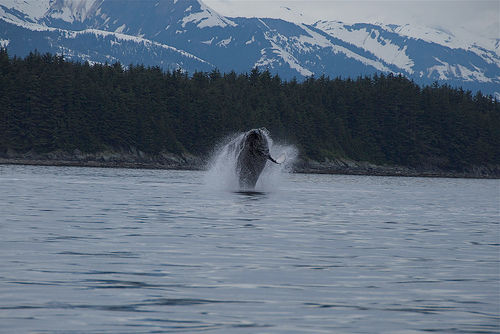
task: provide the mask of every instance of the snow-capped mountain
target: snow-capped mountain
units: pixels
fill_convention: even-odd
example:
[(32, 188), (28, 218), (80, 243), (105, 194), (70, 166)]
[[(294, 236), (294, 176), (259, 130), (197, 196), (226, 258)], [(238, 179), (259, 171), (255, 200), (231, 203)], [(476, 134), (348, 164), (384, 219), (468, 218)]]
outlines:
[(198, 0), (145, 0), (125, 1), (103, 0), (0, 0), (0, 45), (8, 48), (9, 53), (22, 56), (35, 49), (41, 52), (63, 53), (68, 58), (98, 62), (142, 63), (146, 65), (157, 65), (167, 69), (181, 68), (191, 73), (197, 70), (208, 71), (216, 68), (223, 71), (247, 72), (255, 66), (268, 69), (286, 79), (325, 75), (332, 77), (354, 77), (376, 73), (401, 73), (418, 83), (427, 84), (436, 81), (500, 96), (500, 39), (490, 41), (458, 38), (451, 32), (423, 27), (366, 23), (350, 24), (333, 21), (321, 21), (311, 24), (266, 18), (229, 18), (221, 15)]

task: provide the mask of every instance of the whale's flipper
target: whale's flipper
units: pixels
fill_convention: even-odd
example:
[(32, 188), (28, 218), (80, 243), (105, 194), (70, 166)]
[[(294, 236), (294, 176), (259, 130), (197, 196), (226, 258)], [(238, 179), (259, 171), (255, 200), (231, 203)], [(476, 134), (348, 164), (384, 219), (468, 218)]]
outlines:
[(277, 159), (273, 159), (269, 154), (268, 158), (269, 160), (277, 164), (281, 164), (286, 160), (286, 156), (285, 153), (281, 154)]

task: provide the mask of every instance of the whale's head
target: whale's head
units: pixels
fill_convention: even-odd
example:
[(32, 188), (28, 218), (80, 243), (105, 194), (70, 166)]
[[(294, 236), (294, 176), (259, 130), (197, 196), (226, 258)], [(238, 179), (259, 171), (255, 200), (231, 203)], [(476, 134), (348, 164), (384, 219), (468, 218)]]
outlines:
[(264, 128), (257, 129), (253, 129), (247, 132), (245, 138), (245, 145), (252, 154), (256, 156), (267, 157), (269, 156), (269, 145), (267, 137), (268, 133), (268, 130)]

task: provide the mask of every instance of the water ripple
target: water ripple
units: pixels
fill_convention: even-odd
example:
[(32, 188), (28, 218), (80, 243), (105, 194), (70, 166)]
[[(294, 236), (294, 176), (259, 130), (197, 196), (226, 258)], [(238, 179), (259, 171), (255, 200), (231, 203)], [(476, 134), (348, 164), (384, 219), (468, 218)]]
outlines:
[(498, 301), (500, 259), (498, 251), (500, 244), (498, 210), (500, 184), (498, 180), (478, 180), (282, 174), (269, 176), (260, 193), (234, 193), (205, 184), (205, 172), (11, 166), (0, 166), (0, 314), (1, 332), (10, 333), (90, 334), (202, 332), (221, 333), (452, 333), (500, 333), (500, 311)]

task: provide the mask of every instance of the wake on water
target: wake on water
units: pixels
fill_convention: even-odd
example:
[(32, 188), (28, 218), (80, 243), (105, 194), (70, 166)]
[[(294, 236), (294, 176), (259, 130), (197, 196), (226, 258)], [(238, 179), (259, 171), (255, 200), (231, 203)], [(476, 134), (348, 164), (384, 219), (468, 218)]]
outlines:
[[(236, 170), (237, 158), (242, 146), (240, 143), (244, 140), (245, 132), (242, 132), (231, 135), (221, 142), (214, 150), (208, 166), (208, 171), (205, 177), (205, 183), (210, 189), (236, 192), (245, 191), (248, 189), (241, 189), (239, 183), (239, 177)], [(273, 163), (268, 160), (252, 192), (272, 192), (279, 188), (284, 173), (289, 173), (298, 154), (297, 149), (291, 145), (277, 144), (273, 142), (268, 133), (264, 133), (268, 142), (269, 147), (269, 151), (272, 157), (281, 157), (284, 153), (285, 159), (284, 163), (278, 164)]]

